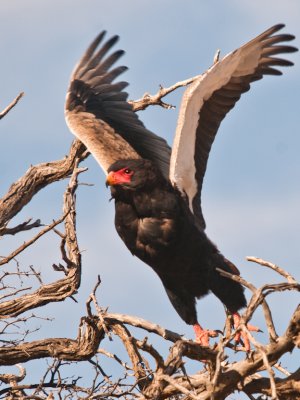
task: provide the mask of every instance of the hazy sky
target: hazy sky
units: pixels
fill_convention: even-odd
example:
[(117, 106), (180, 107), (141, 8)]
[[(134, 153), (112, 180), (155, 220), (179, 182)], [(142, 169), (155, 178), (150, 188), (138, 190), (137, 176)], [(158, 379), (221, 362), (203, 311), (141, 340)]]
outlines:
[[(275, 1), (271, 0), (186, 1), (172, 0), (63, 0), (2, 0), (0, 6), (1, 59), (0, 90), (0, 109), (4, 108), (20, 91), (25, 91), (25, 96), (17, 107), (1, 121), (0, 132), (1, 150), (0, 167), (1, 173), (0, 196), (6, 192), (10, 184), (24, 173), (31, 164), (58, 159), (66, 155), (73, 139), (64, 122), (63, 107), (68, 80), (74, 65), (91, 40), (104, 28), (110, 35), (119, 34), (121, 38), (116, 47), (127, 51), (121, 62), (130, 68), (121, 78), (129, 81), (130, 98), (140, 98), (145, 92), (156, 93), (159, 84), (168, 85), (205, 71), (212, 63), (216, 49), (221, 49), (221, 57), (276, 23), (286, 23), (284, 32), (296, 35), (295, 46), (300, 47), (300, 5), (298, 0)], [(211, 154), (205, 179), (202, 203), (207, 224), (207, 232), (223, 253), (239, 267), (243, 276), (257, 285), (279, 280), (273, 273), (245, 261), (247, 255), (258, 256), (277, 263), (299, 278), (300, 200), (300, 162), (299, 157), (300, 135), (300, 57), (299, 53), (286, 56), (296, 63), (294, 67), (282, 69), (285, 73), (280, 77), (268, 77), (254, 84), (222, 124)], [(78, 212), (78, 233), (83, 255), (83, 274), (78, 305), (69, 301), (62, 305), (53, 306), (59, 323), (65, 321), (65, 312), (72, 313), (74, 319), (68, 326), (68, 334), (76, 336), (78, 318), (84, 313), (84, 303), (100, 273), (103, 282), (99, 296), (102, 306), (110, 306), (110, 311), (137, 315), (156, 322), (189, 337), (193, 336), (192, 329), (184, 324), (170, 305), (159, 280), (150, 269), (132, 256), (115, 233), (113, 222), (114, 208), (104, 184), (104, 174), (91, 157), (84, 163), (90, 170), (80, 180), (95, 185), (80, 187), (77, 194)], [(61, 197), (66, 181), (49, 187), (38, 195), (12, 225), (29, 217), (39, 218), (46, 224), (60, 215)], [(24, 265), (34, 263), (50, 280), (54, 279), (51, 270), (52, 262), (59, 262), (59, 252), (55, 248), (57, 241), (53, 233), (41, 240), (34, 253), (31, 249), (19, 258)], [(171, 145), (176, 124), (177, 110), (168, 111), (153, 107), (139, 115), (149, 129), (165, 137)], [(205, 327), (218, 328), (223, 327), (224, 313), (221, 303), (211, 295), (198, 303), (199, 320)], [(278, 312), (275, 318), (282, 330), (300, 298), (282, 294), (272, 298), (271, 304)], [(0, 242), (0, 255), (7, 255), (12, 244), (9, 240)], [(165, 99), (178, 107), (182, 90)], [(260, 314), (253, 322), (265, 328)], [(282, 314), (282, 299), (287, 299), (289, 305)], [(62, 332), (53, 331), (53, 335), (61, 336)], [(26, 237), (20, 235), (18, 244)]]

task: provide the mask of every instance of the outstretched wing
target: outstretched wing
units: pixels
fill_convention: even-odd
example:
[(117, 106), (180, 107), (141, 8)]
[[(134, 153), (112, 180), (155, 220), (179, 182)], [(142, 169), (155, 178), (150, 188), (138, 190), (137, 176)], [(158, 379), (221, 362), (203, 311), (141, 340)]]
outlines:
[(206, 228), (201, 208), (201, 190), (210, 150), (220, 124), (226, 115), (234, 106), (242, 94), (250, 89), (250, 83), (260, 79), (265, 75), (282, 75), (281, 71), (277, 70), (273, 66), (292, 66), (292, 62), (277, 57), (278, 54), (298, 51), (294, 47), (281, 43), (293, 40), (294, 36), (287, 34), (273, 34), (283, 28), (284, 24), (277, 24), (238, 49), (230, 53), (214, 65), (187, 88), (182, 99), (171, 158), (170, 171), (170, 180), (181, 192), (187, 199), (190, 208), (201, 227)]
[(67, 124), (74, 135), (83, 142), (96, 159), (105, 172), (112, 163), (120, 159), (143, 157), (152, 160), (160, 169), (167, 178), (169, 173), (169, 163), (171, 151), (165, 140), (146, 129), (127, 101), (128, 94), (123, 89), (129, 84), (125, 82), (111, 83), (128, 68), (121, 66), (111, 69), (112, 65), (125, 53), (121, 50), (106, 56), (118, 39), (116, 35), (103, 44), (102, 43), (106, 32), (101, 32), (91, 44), (82, 57), (73, 72), (67, 94), (65, 108), (65, 115)]

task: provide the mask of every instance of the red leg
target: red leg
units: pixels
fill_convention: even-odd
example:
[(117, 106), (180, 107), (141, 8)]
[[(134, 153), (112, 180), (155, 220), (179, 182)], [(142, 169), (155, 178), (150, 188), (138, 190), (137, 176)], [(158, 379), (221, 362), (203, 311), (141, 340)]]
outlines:
[(195, 341), (201, 345), (204, 346), (209, 346), (209, 337), (215, 337), (219, 334), (216, 331), (203, 329), (199, 323), (193, 325), (193, 328), (196, 336)]
[[(241, 340), (242, 339), (247, 352), (251, 351), (250, 350), (250, 341), (248, 336), (247, 333), (242, 330), (238, 331), (240, 332), (237, 332), (234, 339), (235, 339), (236, 343), (239, 343)], [(240, 315), (238, 312), (234, 312), (233, 315), (234, 328), (237, 329), (240, 323), (241, 316)], [(261, 332), (261, 330), (257, 327), (250, 324), (247, 324), (247, 329), (250, 331), (257, 332)]]

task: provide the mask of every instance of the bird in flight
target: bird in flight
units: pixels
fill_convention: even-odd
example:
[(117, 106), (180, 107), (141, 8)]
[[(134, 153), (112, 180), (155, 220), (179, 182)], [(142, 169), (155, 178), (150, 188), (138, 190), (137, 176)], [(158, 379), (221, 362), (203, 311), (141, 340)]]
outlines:
[[(244, 92), (248, 91), (252, 82), (261, 79), (265, 75), (282, 75), (277, 67), (292, 66), (292, 62), (278, 56), (284, 53), (292, 53), (298, 49), (285, 43), (294, 39), (293, 35), (278, 33), (285, 25), (279, 24), (272, 27), (215, 63), (206, 72), (195, 79), (185, 91), (182, 99), (172, 150), (165, 140), (147, 129), (133, 110), (132, 106), (127, 100), (128, 95), (124, 90), (128, 83), (114, 80), (128, 68), (122, 66), (112, 67), (123, 54), (122, 49), (108, 54), (119, 38), (115, 35), (105, 42), (105, 32), (101, 32), (90, 45), (73, 71), (66, 98), (65, 111), (66, 121), (72, 133), (83, 142), (107, 175), (106, 182), (110, 187), (115, 203), (115, 227), (120, 237), (131, 252), (154, 270), (159, 277), (173, 306), (181, 318), (189, 325), (193, 325), (197, 342), (205, 346), (209, 345), (209, 336), (216, 336), (215, 332), (203, 328), (198, 321), (196, 309), (196, 300), (211, 292), (219, 298), (233, 318), (234, 327), (238, 328), (240, 319), (239, 310), (246, 306), (246, 299), (241, 284), (220, 274), (220, 270), (239, 276), (239, 270), (221, 254), (216, 246), (205, 234), (205, 222), (201, 207), (201, 192), (210, 150), (221, 122)], [(247, 335), (241, 332), (247, 351), (250, 347)], [(252, 326), (248, 325), (249, 330), (258, 330)]]

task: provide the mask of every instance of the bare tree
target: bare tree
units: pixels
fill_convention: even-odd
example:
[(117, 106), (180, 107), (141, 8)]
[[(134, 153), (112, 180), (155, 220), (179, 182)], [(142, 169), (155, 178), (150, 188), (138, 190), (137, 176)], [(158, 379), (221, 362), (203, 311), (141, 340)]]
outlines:
[[(32, 237), (7, 255), (0, 257), (2, 271), (0, 275), (1, 293), (0, 301), (1, 331), (0, 366), (14, 366), (13, 372), (0, 374), (0, 398), (13, 399), (98, 399), (102, 398), (149, 399), (224, 399), (236, 391), (242, 392), (250, 399), (300, 399), (300, 369), (289, 371), (281, 365), (281, 358), (300, 346), (300, 305), (294, 310), (283, 334), (278, 336), (267, 300), (270, 295), (277, 292), (299, 291), (300, 286), (290, 274), (278, 266), (258, 258), (248, 257), (249, 261), (271, 269), (280, 277), (282, 282), (264, 285), (258, 289), (241, 277), (220, 272), (241, 283), (252, 292), (252, 296), (239, 327), (235, 332), (228, 316), (225, 328), (213, 347), (204, 347), (156, 324), (134, 316), (108, 313), (106, 308), (98, 304), (97, 295), (101, 282), (100, 277), (86, 302), (86, 313), (79, 318), (77, 338), (44, 338), (36, 340), (31, 339), (35, 329), (32, 321), (40, 320), (42, 324), (52, 317), (42, 318), (38, 316), (38, 308), (54, 302), (61, 302), (69, 298), (73, 299), (80, 286), (82, 267), (81, 255), (76, 233), (76, 194), (79, 176), (85, 169), (78, 166), (89, 154), (83, 144), (75, 139), (67, 156), (61, 160), (43, 163), (32, 167), (12, 185), (0, 201), (0, 235), (3, 241), (10, 235), (17, 235), (21, 232), (39, 230)], [(43, 225), (40, 220), (33, 221), (29, 220), (15, 226), (10, 226), (11, 222), (41, 189), (64, 178), (68, 180), (62, 201), (62, 214), (49, 225)], [(32, 266), (25, 268), (18, 263), (18, 256), (50, 231), (55, 232), (60, 239), (61, 262), (53, 265), (53, 282), (44, 283), (43, 276)], [(193, 82), (193, 78), (177, 83), (169, 88), (161, 88), (155, 96), (147, 94), (141, 99), (132, 103), (136, 111), (155, 104), (167, 108), (173, 107), (162, 101), (163, 97), (177, 88)], [(258, 307), (262, 308), (268, 331), (267, 343), (259, 343), (247, 329), (247, 324)], [(241, 330), (247, 331), (251, 339), (252, 349), (249, 354), (242, 345), (234, 345), (233, 340)], [(123, 352), (112, 352), (103, 347), (105, 338), (111, 339), (119, 337), (123, 347)], [(170, 349), (164, 352), (151, 344), (148, 338), (149, 334), (156, 335), (162, 343), (168, 342)], [(118, 367), (119, 375), (110, 376), (106, 371), (104, 358), (111, 359)], [(33, 373), (29, 361), (39, 360), (40, 377), (30, 377)], [(20, 94), (0, 115), (0, 120), (14, 107), (23, 94)], [(188, 366), (193, 361), (197, 361), (200, 371), (190, 374)], [(77, 367), (84, 362), (85, 368)]]

